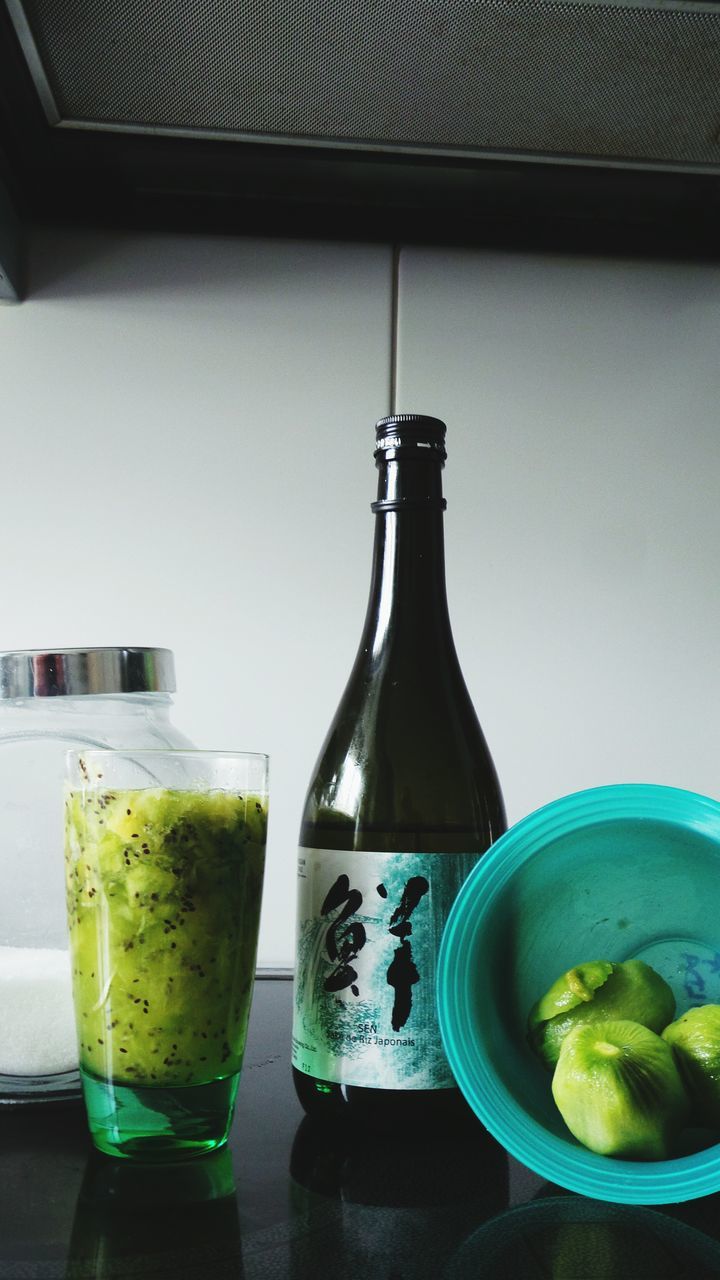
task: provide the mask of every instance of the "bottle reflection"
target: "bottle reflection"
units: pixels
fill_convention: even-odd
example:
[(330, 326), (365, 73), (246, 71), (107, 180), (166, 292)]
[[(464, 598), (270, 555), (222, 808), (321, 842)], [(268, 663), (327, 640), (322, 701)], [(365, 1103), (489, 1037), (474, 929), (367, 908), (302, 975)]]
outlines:
[(478, 1224), (508, 1208), (508, 1166), (506, 1152), (478, 1126), (465, 1138), (414, 1139), (402, 1133), (383, 1137), (343, 1129), (334, 1134), (305, 1118), (298, 1129), (291, 1155), (291, 1192), (293, 1215), (303, 1223), (293, 1242), (291, 1274), (294, 1280), (316, 1280), (319, 1258), (324, 1259), (324, 1274), (335, 1280), (357, 1280), (358, 1276), (373, 1275), (389, 1280), (413, 1280), (439, 1276), (446, 1261)]
[(194, 1161), (158, 1166), (124, 1162), (93, 1153), (89, 1159), (77, 1204), (67, 1263), (66, 1280), (106, 1280), (122, 1275), (165, 1275), (199, 1280), (243, 1277), (241, 1238), (231, 1156), (228, 1148)]
[(720, 1276), (720, 1242), (657, 1209), (606, 1203), (583, 1198), (547, 1185), (538, 1194), (546, 1197), (514, 1209), (482, 1227), (470, 1238), (442, 1276), (442, 1280), (564, 1280), (681, 1280), (684, 1276), (693, 1280), (709, 1280)]

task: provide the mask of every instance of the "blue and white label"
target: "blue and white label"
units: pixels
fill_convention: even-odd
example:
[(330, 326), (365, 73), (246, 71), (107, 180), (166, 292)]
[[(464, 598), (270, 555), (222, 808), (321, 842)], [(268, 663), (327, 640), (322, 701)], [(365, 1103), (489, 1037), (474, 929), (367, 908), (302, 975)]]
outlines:
[(441, 1044), (435, 1001), (437, 957), (444, 925), (457, 893), (479, 854), (356, 852), (300, 848), (298, 866), (298, 924), (292, 1060), (296, 1069), (321, 1080), (349, 1085), (389, 1089), (431, 1089), (452, 1087), (455, 1083)]

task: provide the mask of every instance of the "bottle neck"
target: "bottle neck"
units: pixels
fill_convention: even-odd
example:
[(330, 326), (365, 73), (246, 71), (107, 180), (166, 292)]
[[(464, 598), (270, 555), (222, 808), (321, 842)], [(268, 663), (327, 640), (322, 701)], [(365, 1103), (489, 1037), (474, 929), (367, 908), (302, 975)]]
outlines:
[(378, 500), (373, 505), (376, 521), (372, 578), (363, 647), (375, 656), (395, 641), (400, 641), (405, 655), (420, 649), (430, 652), (451, 641), (445, 579), (443, 513), (446, 505), (442, 495), (441, 466), (436, 457), (423, 455), (380, 460), (379, 468)]

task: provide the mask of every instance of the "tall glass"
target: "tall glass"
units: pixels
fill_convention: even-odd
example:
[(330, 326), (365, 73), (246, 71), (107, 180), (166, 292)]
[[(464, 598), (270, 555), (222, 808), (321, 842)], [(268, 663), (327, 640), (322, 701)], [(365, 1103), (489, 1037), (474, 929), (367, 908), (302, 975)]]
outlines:
[(99, 1150), (115, 1156), (163, 1160), (198, 1155), (222, 1145), (230, 1128), (244, 1051), (253, 986), (263, 880), (268, 804), (268, 758), (263, 755), (173, 750), (111, 751), (69, 752), (66, 800), (66, 884), (74, 1001), (82, 1085), (92, 1139)]

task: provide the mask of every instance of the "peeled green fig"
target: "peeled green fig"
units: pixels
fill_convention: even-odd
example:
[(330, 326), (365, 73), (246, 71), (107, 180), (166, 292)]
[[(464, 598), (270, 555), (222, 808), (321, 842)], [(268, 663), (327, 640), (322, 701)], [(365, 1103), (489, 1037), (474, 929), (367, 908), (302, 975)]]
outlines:
[(671, 1046), (688, 1092), (693, 1110), (693, 1117), (698, 1124), (710, 1127), (720, 1126), (720, 1005), (709, 1004), (691, 1008), (676, 1021), (667, 1026), (662, 1034), (662, 1039)]
[(552, 1083), (554, 1099), (571, 1133), (584, 1145), (596, 1153), (632, 1159), (663, 1159), (668, 1157), (687, 1116), (688, 1108), (687, 1096), (671, 1050), (660, 1036), (634, 1021), (616, 1020), (575, 1027), (564, 1039)]
[(592, 1000), (596, 990), (602, 986), (617, 966), (608, 961), (595, 961), (579, 965), (568, 971), (555, 981), (548, 991), (536, 1004), (531, 1011), (529, 1022), (531, 1026), (548, 1021), (558, 1014)]
[(657, 972), (642, 961), (632, 960), (618, 964), (604, 961), (588, 962), (575, 967), (557, 979), (546, 993), (531, 1009), (528, 1021), (529, 1041), (533, 1049), (550, 1069), (557, 1062), (563, 1040), (573, 1028), (598, 1021), (631, 1020), (660, 1033), (673, 1018), (676, 1006), (671, 988)]

